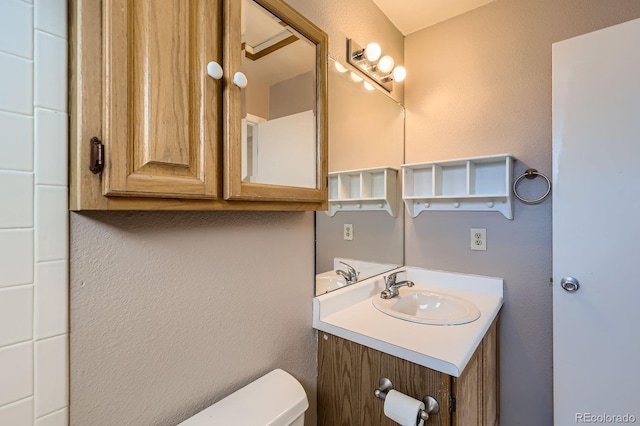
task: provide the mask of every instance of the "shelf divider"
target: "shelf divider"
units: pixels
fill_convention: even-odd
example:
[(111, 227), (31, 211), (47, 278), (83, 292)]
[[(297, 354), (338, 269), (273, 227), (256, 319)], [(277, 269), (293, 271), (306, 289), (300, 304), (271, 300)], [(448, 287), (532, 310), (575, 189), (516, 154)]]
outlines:
[[(402, 184), (403, 199), (408, 213), (411, 217), (415, 217), (423, 211), (498, 211), (508, 219), (513, 219), (513, 196), (511, 186), (513, 178), (513, 165), (515, 158), (510, 154), (497, 155), (424, 163), (403, 164), (402, 168), (403, 186)], [(422, 189), (431, 184), (431, 194)]]
[[(334, 216), (338, 211), (386, 211), (393, 217), (397, 217), (399, 206), (397, 191), (398, 170), (390, 167), (380, 167), (333, 172), (329, 172), (329, 182), (336, 178), (341, 185), (329, 185), (329, 207), (326, 213), (330, 216)], [(354, 190), (356, 182), (358, 190)]]

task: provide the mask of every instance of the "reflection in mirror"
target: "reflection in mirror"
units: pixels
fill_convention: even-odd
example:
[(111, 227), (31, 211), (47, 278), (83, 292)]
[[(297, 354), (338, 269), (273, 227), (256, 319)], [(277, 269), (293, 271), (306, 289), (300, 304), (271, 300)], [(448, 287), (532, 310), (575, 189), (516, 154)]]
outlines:
[(316, 77), (316, 45), (258, 4), (250, 0), (242, 0), (242, 58), (241, 69), (249, 83), (242, 93), (242, 174), (244, 182), (312, 188), (317, 187), (317, 160)]
[[(330, 59), (329, 69), (329, 173), (334, 172), (379, 167), (391, 167), (399, 170), (404, 160), (404, 108), (380, 90), (365, 85), (362, 77)], [(401, 179), (397, 178), (397, 217), (392, 217), (387, 211), (338, 211), (332, 218), (324, 212), (316, 212), (316, 295), (347, 286), (349, 269), (342, 262), (352, 266), (358, 274), (356, 280), (362, 280), (404, 264), (403, 222), (404, 212), (401, 195)], [(345, 224), (352, 224), (352, 240), (344, 240)]]

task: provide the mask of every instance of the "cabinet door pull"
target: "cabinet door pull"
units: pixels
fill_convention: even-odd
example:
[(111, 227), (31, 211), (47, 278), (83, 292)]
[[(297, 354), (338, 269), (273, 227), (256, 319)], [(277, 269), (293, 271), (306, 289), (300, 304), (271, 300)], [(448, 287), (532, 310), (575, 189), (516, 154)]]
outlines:
[(236, 72), (234, 75), (233, 82), (235, 85), (241, 88), (245, 88), (247, 86), (248, 82), (247, 77), (241, 72)]
[(221, 66), (216, 62), (212, 61), (207, 64), (207, 71), (208, 75), (217, 80), (221, 79), (223, 75), (223, 70)]

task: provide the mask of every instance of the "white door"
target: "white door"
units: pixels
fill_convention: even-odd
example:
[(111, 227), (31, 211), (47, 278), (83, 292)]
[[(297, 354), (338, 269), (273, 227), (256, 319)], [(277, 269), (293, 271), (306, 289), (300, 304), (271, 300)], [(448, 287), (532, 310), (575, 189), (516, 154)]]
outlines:
[[(554, 417), (556, 426), (586, 423), (614, 424), (632, 420), (640, 425), (640, 19), (558, 43), (553, 45), (553, 271)], [(574, 276), (579, 282), (579, 289), (573, 292), (562, 289), (561, 279)]]

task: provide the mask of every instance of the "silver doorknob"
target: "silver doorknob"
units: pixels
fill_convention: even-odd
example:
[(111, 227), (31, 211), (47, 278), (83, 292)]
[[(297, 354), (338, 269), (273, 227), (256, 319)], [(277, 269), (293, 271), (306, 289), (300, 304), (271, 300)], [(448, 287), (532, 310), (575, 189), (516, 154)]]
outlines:
[(573, 292), (577, 291), (580, 287), (579, 281), (576, 278), (572, 277), (563, 277), (560, 282), (561, 286), (565, 291), (569, 292)]

